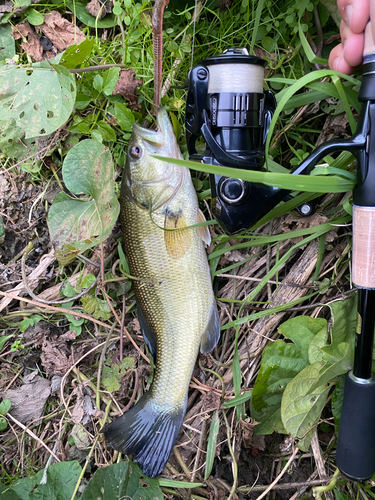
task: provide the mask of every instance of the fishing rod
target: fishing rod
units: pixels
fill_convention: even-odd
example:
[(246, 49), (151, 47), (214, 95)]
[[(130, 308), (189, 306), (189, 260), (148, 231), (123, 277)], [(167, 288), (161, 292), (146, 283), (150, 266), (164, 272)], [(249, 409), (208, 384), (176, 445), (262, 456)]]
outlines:
[[(348, 139), (332, 140), (320, 145), (299, 165), (292, 175), (306, 175), (328, 154), (345, 150), (351, 152), (357, 160), (357, 183), (353, 193), (353, 241), (352, 280), (358, 291), (358, 308), (353, 369), (346, 376), (336, 458), (339, 469), (348, 477), (357, 481), (367, 480), (375, 471), (375, 379), (372, 374), (372, 357), (375, 322), (375, 46), (372, 41), (371, 28), (369, 23), (365, 33), (365, 44), (362, 81), (358, 98), (362, 105), (356, 133)], [(263, 84), (265, 60), (249, 55), (245, 49), (230, 49), (222, 54), (203, 60), (190, 71), (185, 120), (187, 144), (190, 159), (208, 164), (237, 168), (260, 170), (265, 164), (265, 146), (270, 123), (276, 107), (276, 101), (271, 91), (263, 91)], [(290, 191), (233, 178), (210, 174), (212, 212), (222, 229), (228, 234), (234, 234), (252, 226), (280, 202), (291, 198)], [(297, 207), (301, 215), (310, 215), (314, 210), (313, 201)], [(197, 151), (196, 142), (201, 135), (205, 139), (206, 149), (202, 152)]]

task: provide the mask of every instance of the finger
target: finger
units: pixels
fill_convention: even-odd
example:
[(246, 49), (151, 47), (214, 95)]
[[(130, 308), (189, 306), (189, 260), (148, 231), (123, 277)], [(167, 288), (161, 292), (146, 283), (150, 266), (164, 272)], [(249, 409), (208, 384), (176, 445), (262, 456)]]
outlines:
[(341, 38), (343, 46), (343, 52), (342, 56), (349, 66), (353, 67), (357, 66), (361, 64), (363, 59), (364, 39), (364, 33), (359, 34), (353, 33), (349, 27), (346, 23), (342, 22), (340, 28)]
[(338, 71), (342, 73), (350, 75), (354, 72), (354, 68), (347, 63), (343, 56), (343, 45), (339, 43), (331, 52), (329, 58), (329, 67), (334, 70)]
[[(345, 22), (350, 28), (352, 32), (358, 34), (363, 32), (368, 21), (370, 16), (370, 1), (372, 5), (374, 2), (371, 0), (337, 0), (339, 11), (342, 18)], [(375, 6), (371, 6), (375, 11)]]

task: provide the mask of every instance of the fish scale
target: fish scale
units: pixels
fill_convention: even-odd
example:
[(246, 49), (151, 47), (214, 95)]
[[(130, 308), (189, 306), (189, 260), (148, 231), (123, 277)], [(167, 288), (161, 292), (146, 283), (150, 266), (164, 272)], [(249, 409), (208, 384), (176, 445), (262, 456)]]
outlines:
[(175, 158), (182, 158), (166, 110), (160, 109), (157, 116), (158, 131), (146, 129), (135, 123), (129, 143), (128, 154), (121, 187), (121, 223), (123, 232), (124, 248), (129, 264), (131, 275), (136, 277), (134, 286), (140, 323), (145, 340), (156, 361), (154, 378), (149, 391), (144, 394), (133, 408), (103, 429), (107, 442), (115, 449), (127, 455), (132, 454), (146, 475), (153, 477), (162, 471), (170, 455), (185, 416), (188, 387), (199, 349), (203, 352), (211, 351), (219, 339), (220, 325), (205, 248), (210, 234), (205, 226), (190, 228), (205, 219), (200, 211), (196, 195), (188, 169), (152, 158), (153, 154)]

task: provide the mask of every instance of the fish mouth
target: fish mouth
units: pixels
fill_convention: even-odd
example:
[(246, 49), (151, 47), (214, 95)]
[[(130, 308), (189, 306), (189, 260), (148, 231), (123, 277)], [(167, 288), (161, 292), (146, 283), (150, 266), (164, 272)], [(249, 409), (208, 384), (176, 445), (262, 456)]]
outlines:
[(166, 111), (165, 108), (159, 108), (157, 112), (156, 122), (157, 128), (156, 130), (150, 129), (143, 127), (137, 123), (134, 123), (133, 128), (133, 132), (138, 135), (142, 138), (142, 140), (155, 146), (160, 146), (164, 145), (174, 138), (174, 134), (173, 127)]

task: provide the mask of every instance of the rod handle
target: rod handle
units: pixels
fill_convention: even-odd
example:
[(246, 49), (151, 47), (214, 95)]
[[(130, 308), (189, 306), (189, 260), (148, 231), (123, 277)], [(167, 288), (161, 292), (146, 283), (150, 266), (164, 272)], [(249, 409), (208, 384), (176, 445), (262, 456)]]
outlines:
[(369, 479), (375, 471), (375, 382), (354, 378), (351, 372), (346, 375), (345, 384), (343, 405), (339, 430), (338, 442), (336, 454), (336, 460), (338, 468), (349, 478), (356, 481), (363, 481)]

